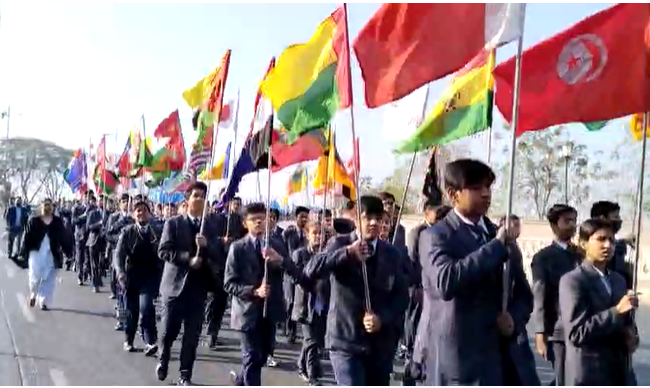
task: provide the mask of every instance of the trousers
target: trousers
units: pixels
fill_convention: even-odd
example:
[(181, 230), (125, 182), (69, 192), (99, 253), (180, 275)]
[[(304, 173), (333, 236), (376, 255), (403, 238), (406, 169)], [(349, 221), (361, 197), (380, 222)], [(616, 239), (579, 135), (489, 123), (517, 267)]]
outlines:
[(241, 333), (241, 340), (242, 362), (241, 372), (237, 377), (236, 386), (261, 386), (261, 371), (271, 351), (275, 335), (275, 323), (265, 318), (261, 318), (252, 328)]

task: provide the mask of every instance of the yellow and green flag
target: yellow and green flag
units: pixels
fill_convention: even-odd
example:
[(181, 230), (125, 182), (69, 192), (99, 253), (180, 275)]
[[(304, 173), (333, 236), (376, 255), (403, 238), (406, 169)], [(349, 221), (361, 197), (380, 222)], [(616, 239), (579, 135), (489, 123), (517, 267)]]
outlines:
[(455, 75), (451, 85), (444, 91), (442, 97), (411, 137), (399, 144), (395, 149), (395, 153), (408, 153), (417, 152), (473, 135), (489, 128), (492, 124), (492, 116), (494, 89), (494, 81), (491, 73), (494, 66), (494, 52), (484, 50)]
[(295, 44), (284, 50), (273, 69), (266, 77), (260, 86), (261, 92), (272, 104), (277, 113), (276, 117), (287, 130), (287, 142), (292, 145), (299, 136), (312, 130), (328, 127), (335, 113), (350, 106), (352, 98), (349, 77), (350, 70), (345, 7), (341, 6), (318, 26), (316, 31), (307, 43)]
[(287, 203), (290, 196), (294, 194), (299, 193), (307, 189), (307, 169), (303, 164), (299, 164), (294, 171), (290, 177), (287, 186), (287, 191), (283, 199), (282, 203), (285, 204)]

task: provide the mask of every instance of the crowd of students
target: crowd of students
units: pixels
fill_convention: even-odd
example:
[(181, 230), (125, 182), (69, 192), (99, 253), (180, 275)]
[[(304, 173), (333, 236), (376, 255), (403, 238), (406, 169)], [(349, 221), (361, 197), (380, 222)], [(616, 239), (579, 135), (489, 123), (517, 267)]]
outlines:
[[(222, 210), (204, 211), (207, 186), (199, 181), (190, 187), (181, 206), (150, 204), (144, 197), (123, 195), (116, 207), (103, 197), (97, 200), (92, 192), (71, 208), (43, 201), (40, 215), (28, 220), (20, 257), (14, 260), (30, 270), (30, 305), (46, 309), (55, 287), (51, 280), (59, 267), (77, 270), (79, 286), (89, 283), (95, 293), (108, 281), (116, 307), (116, 330), (124, 331), (124, 351), (134, 353), (136, 334), (140, 326), (146, 356), (157, 356), (156, 377), (162, 381), (168, 378), (171, 348), (183, 325), (178, 385), (190, 385), (202, 327), (207, 326), (211, 350), (220, 351), (219, 331), (224, 314), (230, 303), (230, 328), (241, 332), (241, 370), (231, 372), (234, 385), (261, 385), (263, 366), (274, 366), (273, 353), (279, 328), (291, 343), (303, 338), (296, 371), (309, 385), (320, 385), (323, 375), (321, 360), (328, 356), (338, 385), (389, 385), (396, 356), (405, 359), (404, 385), (540, 385), (526, 327), (532, 324), (535, 350), (554, 365), (557, 385), (628, 385), (636, 382), (630, 359), (639, 342), (632, 313), (638, 306), (638, 298), (630, 291), (632, 274), (625, 260), (627, 240), (614, 240), (621, 227), (618, 205), (607, 201), (594, 204), (589, 219), (577, 227), (577, 210), (563, 203), (548, 210), (548, 220), (555, 240), (532, 258), (532, 288), (517, 243), (521, 226), (516, 215), (493, 224), (487, 217), (495, 175), (484, 163), (463, 158), (446, 165), (444, 177), (449, 207), (427, 200), (422, 208), (423, 222), (407, 233), (398, 222), (394, 196), (388, 193), (362, 196), (357, 203), (351, 201), (338, 219), (328, 210), (315, 211), (297, 206), (292, 224), (284, 230), (278, 224), (279, 212), (258, 202), (245, 205), (235, 198)], [(162, 305), (161, 324), (157, 325), (155, 299)]]

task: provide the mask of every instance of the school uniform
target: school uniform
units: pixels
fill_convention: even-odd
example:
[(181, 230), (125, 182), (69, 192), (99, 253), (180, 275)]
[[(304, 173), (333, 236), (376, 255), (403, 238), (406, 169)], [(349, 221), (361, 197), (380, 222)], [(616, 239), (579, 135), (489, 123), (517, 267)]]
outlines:
[[(285, 334), (288, 338), (290, 343), (294, 342), (297, 336), (297, 326), (296, 322), (292, 317), (292, 313), (294, 306), (295, 284), (294, 280), (288, 275), (284, 275), (283, 286), (287, 318), (284, 327)], [(282, 231), (281, 238), (285, 243), (287, 247), (289, 255), (293, 255), (293, 252), (307, 245), (307, 241), (306, 232), (297, 228), (295, 225), (293, 225)]]
[[(503, 345), (503, 338), (496, 324), (498, 315), (502, 312), (503, 265), (509, 258), (509, 252), (505, 244), (496, 239), (496, 228), (485, 216), (476, 224), (453, 210), (442, 220), (421, 232), (419, 246), (424, 294), (424, 303), (420, 326), (427, 324), (424, 338), (417, 334), (421, 342), (418, 352), (424, 363), (426, 385), (501, 385), (510, 380), (505, 374), (512, 371), (508, 364), (508, 350)], [(518, 298), (521, 293), (514, 292), (511, 298)], [(517, 305), (517, 301), (511, 300), (508, 305)]]
[[(262, 256), (262, 249), (264, 245), (263, 237), (257, 238), (250, 234), (244, 238), (233, 243), (230, 248), (226, 263), (224, 282), (224, 289), (232, 296), (231, 311), (231, 329), (241, 331), (242, 368), (236, 379), (236, 385), (257, 386), (261, 385), (261, 370), (272, 350), (275, 332), (274, 328), (277, 323), (285, 320), (286, 314), (282, 288), (283, 270), (296, 274), (295, 267), (286, 253), (283, 242), (271, 237), (268, 244), (283, 258), (283, 264), (267, 264)], [(270, 295), (265, 300), (254, 295), (254, 290), (260, 286), (264, 278), (265, 266), (267, 271), (267, 283), (270, 287)]]
[(363, 320), (366, 311), (364, 284), (362, 273), (362, 265), (357, 258), (348, 256), (346, 248), (358, 238), (355, 234), (332, 237), (324, 254), (316, 256), (306, 266), (304, 274), (311, 281), (329, 277), (331, 287), (325, 341), (325, 345), (329, 353), (336, 380), (339, 385), (389, 385), (395, 345), (403, 324), (402, 318), (408, 302), (408, 281), (404, 275), (402, 257), (399, 251), (389, 243), (378, 240), (370, 242), (371, 254), (366, 261), (370, 299), (372, 312), (379, 318), (381, 325), (378, 332), (369, 333), (364, 329)]
[(617, 272), (606, 270), (602, 272), (586, 259), (582, 264), (562, 277), (559, 287), (559, 304), (566, 346), (565, 377), (565, 385), (617, 386), (637, 385), (631, 360), (631, 355), (625, 341), (625, 333), (629, 330), (637, 332), (630, 313), (619, 315), (614, 308), (627, 292), (625, 278)]
[[(291, 318), (302, 325), (303, 343), (297, 364), (300, 373), (306, 375), (312, 383), (322, 377), (322, 369), (320, 363), (320, 351), (324, 346), (327, 313), (330, 293), (329, 280), (327, 277), (308, 284), (300, 284), (296, 281), (294, 304)], [(292, 259), (298, 269), (303, 270), (316, 254), (310, 247), (304, 247), (293, 251)]]

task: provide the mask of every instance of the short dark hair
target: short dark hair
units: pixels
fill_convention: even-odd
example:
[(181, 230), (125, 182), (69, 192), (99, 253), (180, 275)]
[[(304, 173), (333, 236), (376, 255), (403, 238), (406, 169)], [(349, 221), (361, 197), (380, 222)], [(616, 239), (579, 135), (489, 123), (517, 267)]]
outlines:
[(345, 209), (349, 211), (354, 209), (356, 202), (352, 200), (351, 200), (347, 202), (345, 206)]
[(577, 210), (569, 205), (563, 204), (554, 204), (547, 212), (546, 217), (551, 225), (557, 225), (560, 218), (569, 213), (577, 215)]
[(204, 182), (200, 181), (195, 181), (197, 182), (192, 183), (187, 189), (185, 193), (185, 198), (188, 199), (194, 191), (202, 191), (206, 196), (207, 194), (207, 186)]
[(321, 209), (318, 211), (318, 215), (324, 217), (332, 217), (332, 211), (329, 209)]
[(433, 198), (427, 198), (424, 203), (423, 206), (423, 211), (432, 210), (434, 210), (440, 206), (438, 205), (439, 201), (437, 201)]
[(271, 208), (270, 211), (270, 213), (274, 215), (276, 220), (279, 220), (280, 216), (280, 211), (276, 208)]
[(578, 234), (580, 241), (588, 241), (594, 234), (600, 230), (606, 229), (614, 232), (614, 228), (613, 224), (609, 221), (598, 218), (592, 218), (583, 222), (580, 226)]
[(231, 202), (233, 201), (237, 201), (241, 203), (242, 201), (241, 197), (236, 196), (232, 198), (231, 201)]
[[(511, 214), (509, 217), (510, 221), (520, 221), (520, 217), (514, 214)], [(505, 225), (506, 217), (507, 216), (501, 216), (499, 220), (498, 225), (501, 226)]]
[(394, 195), (388, 192), (384, 191), (385, 192), (380, 192), (378, 195), (381, 200), (384, 201), (388, 199), (395, 201), (395, 199)]
[(446, 205), (442, 205), (438, 207), (437, 207), (435, 211), (436, 217), (436, 221), (439, 221), (445, 218), (452, 209), (452, 207)]
[(455, 191), (461, 191), (473, 187), (482, 185), (491, 186), (494, 182), (496, 177), (492, 169), (486, 164), (480, 161), (471, 159), (459, 159), (446, 165), (444, 174), (445, 188)]
[(591, 208), (590, 215), (591, 218), (608, 217), (610, 213), (620, 211), (620, 207), (618, 203), (616, 203), (609, 201), (598, 201), (593, 204)]
[(304, 213), (305, 213), (309, 214), (310, 210), (310, 209), (304, 206), (299, 206), (295, 209), (294, 213), (296, 217), (301, 214)]
[(384, 210), (382, 201), (379, 197), (371, 195), (363, 195), (359, 200), (359, 207), (360, 213), (365, 213), (366, 215), (379, 216), (383, 216)]
[(123, 201), (128, 202), (130, 198), (129, 194), (125, 193), (123, 193), (120, 198), (120, 201)]
[(149, 205), (146, 201), (142, 200), (138, 200), (140, 201), (136, 201), (133, 206), (133, 210), (135, 210), (140, 207), (144, 207), (149, 213), (151, 211)]
[(248, 204), (244, 208), (244, 217), (247, 217), (251, 215), (258, 214), (266, 214), (266, 207), (264, 203), (260, 202), (256, 202)]

